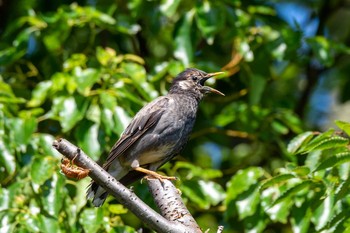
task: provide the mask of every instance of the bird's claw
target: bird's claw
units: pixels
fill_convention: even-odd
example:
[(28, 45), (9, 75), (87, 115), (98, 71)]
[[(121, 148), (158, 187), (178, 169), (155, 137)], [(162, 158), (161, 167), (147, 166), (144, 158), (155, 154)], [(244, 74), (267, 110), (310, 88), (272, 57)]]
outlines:
[(148, 180), (151, 179), (157, 179), (161, 181), (162, 182), (164, 182), (164, 180), (175, 180), (179, 179), (177, 177), (169, 176), (165, 176), (155, 173), (158, 175), (152, 174), (153, 175), (148, 175), (144, 178)]
[(157, 179), (161, 181), (162, 183), (165, 180), (177, 180), (177, 178), (175, 177), (169, 176), (165, 176), (161, 175), (154, 171), (150, 170), (149, 170), (141, 167), (137, 167), (133, 169), (140, 172), (141, 172), (145, 174), (146, 174), (146, 179)]

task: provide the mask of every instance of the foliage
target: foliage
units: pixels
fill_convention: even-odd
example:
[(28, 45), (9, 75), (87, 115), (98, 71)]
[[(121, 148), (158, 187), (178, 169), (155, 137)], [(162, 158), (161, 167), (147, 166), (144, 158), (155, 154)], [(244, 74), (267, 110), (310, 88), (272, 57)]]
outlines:
[[(294, 138), (288, 145), (288, 151), (294, 156), (300, 157), (304, 162), (299, 166), (295, 163), (288, 163), (271, 174), (264, 172), (258, 167), (247, 168), (239, 171), (228, 184), (228, 192), (225, 202), (227, 207), (226, 214), (227, 223), (232, 218), (238, 217), (243, 223), (246, 231), (259, 232), (265, 228), (270, 221), (284, 224), (290, 222), (293, 232), (347, 232), (349, 217), (347, 213), (350, 207), (347, 195), (349, 191), (349, 174), (350, 164), (349, 135), (339, 136), (333, 129), (323, 133), (306, 132)], [(337, 125), (344, 127), (350, 127), (349, 123), (342, 122)], [(252, 177), (260, 182), (250, 182)]]
[[(336, 6), (316, 2), (305, 7), (314, 8), (321, 12), (325, 8), (329, 14), (318, 14), (319, 26), (316, 35), (306, 36), (301, 24), (287, 24), (278, 12), (276, 1), (143, 1), (134, 0), (126, 2), (84, 1), (68, 4), (64, 1), (56, 1), (49, 6), (43, 1), (29, 1), (25, 4), (7, 1), (1, 10), (4, 20), (0, 25), (1, 38), (0, 51), (0, 232), (134, 232), (143, 225), (127, 210), (110, 197), (102, 208), (93, 208), (84, 196), (89, 179), (78, 181), (66, 179), (59, 170), (61, 156), (50, 147), (55, 137), (64, 137), (75, 143), (94, 159), (102, 161), (131, 118), (145, 103), (165, 93), (173, 77), (187, 66), (196, 67), (209, 72), (224, 70), (227, 76), (212, 82), (226, 97), (209, 96), (202, 103), (192, 138), (178, 159), (164, 166), (162, 172), (180, 177), (176, 185), (181, 190), (189, 208), (203, 229), (216, 229), (220, 224), (225, 226), (225, 232), (280, 232), (284, 231), (303, 232), (343, 232), (347, 230), (349, 218), (349, 139), (350, 123), (337, 121), (342, 134), (332, 129), (322, 133), (308, 129), (306, 115), (313, 111), (308, 99), (316, 85), (336, 76), (336, 82), (331, 87), (338, 90), (343, 101), (348, 100), (348, 49), (345, 36), (334, 30), (340, 25), (331, 13), (337, 10)], [(149, 204), (153, 205), (145, 184), (134, 183), (134, 191)], [(334, 32), (330, 35), (323, 34), (322, 30)]]

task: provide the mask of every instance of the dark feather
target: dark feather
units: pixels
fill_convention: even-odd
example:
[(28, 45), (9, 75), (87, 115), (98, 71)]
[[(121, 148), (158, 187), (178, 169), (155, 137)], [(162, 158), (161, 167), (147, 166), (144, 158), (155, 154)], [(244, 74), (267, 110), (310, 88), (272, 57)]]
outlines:
[[(161, 97), (151, 105), (147, 105), (146, 108), (141, 109), (129, 125), (124, 132), (121, 137), (112, 148), (107, 159), (105, 165), (104, 163), (103, 167), (106, 171), (110, 165), (115, 159), (126, 151), (131, 146), (145, 133), (153, 126), (158, 122), (167, 107), (169, 99), (165, 97)], [(148, 114), (144, 114), (145, 112), (149, 112)], [(157, 108), (154, 107), (157, 106)]]
[(138, 171), (132, 170), (127, 173), (129, 174), (127, 174), (118, 181), (124, 185), (124, 186), (128, 186), (134, 182), (143, 178), (146, 174)]

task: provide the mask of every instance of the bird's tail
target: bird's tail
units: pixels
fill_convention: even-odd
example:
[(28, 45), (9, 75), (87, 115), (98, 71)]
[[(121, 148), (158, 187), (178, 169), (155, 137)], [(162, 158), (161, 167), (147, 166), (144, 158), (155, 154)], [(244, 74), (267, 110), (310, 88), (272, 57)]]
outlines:
[(95, 207), (100, 207), (105, 201), (108, 195), (107, 191), (100, 186), (96, 183), (92, 181), (88, 188), (87, 195), (87, 199), (92, 199), (92, 202)]
[[(87, 199), (92, 199), (92, 202), (94, 206), (98, 207), (102, 205), (105, 201), (108, 195), (108, 192), (102, 187), (93, 181), (92, 181), (88, 188), (87, 193)], [(121, 182), (125, 185), (129, 185), (122, 181), (125, 176), (129, 173), (129, 170), (122, 166), (118, 159), (115, 159), (109, 166), (108, 168), (104, 167), (110, 175)]]
[[(87, 194), (87, 198), (92, 200), (93, 205), (96, 207), (100, 207), (105, 201), (108, 195), (108, 192), (96, 183), (92, 181), (88, 188)], [(124, 176), (119, 180), (124, 186), (129, 186), (129, 185), (145, 176), (145, 174), (137, 171), (130, 171)]]

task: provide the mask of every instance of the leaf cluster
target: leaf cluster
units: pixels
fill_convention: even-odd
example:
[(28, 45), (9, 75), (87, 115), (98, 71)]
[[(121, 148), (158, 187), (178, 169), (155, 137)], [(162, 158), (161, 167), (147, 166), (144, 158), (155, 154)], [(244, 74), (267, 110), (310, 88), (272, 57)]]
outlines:
[[(309, 9), (327, 9), (328, 15), (317, 15), (320, 27), (315, 35), (305, 35), (302, 25), (287, 23), (279, 13), (276, 1), (193, 1), (170, 0), (158, 1), (118, 1), (114, 3), (83, 1), (77, 3), (32, 1), (20, 4), (16, 1), (5, 1), (6, 10), (0, 9), (4, 19), (0, 25), (0, 232), (134, 232), (144, 225), (112, 198), (102, 208), (93, 208), (85, 199), (85, 188), (89, 181), (66, 180), (59, 170), (60, 157), (50, 146), (56, 137), (65, 137), (79, 146), (95, 160), (102, 161), (132, 117), (144, 104), (165, 93), (173, 77), (187, 67), (195, 67), (210, 72), (225, 70), (226, 76), (209, 84), (225, 93), (226, 97), (208, 96), (201, 105), (192, 138), (177, 160), (165, 165), (162, 169), (167, 175), (177, 176), (181, 179), (176, 183), (195, 218), (203, 229), (216, 229), (218, 225), (224, 225), (227, 232), (333, 231), (338, 232), (346, 231), (348, 218), (349, 154), (348, 147), (349, 123), (337, 121), (337, 125), (345, 133), (339, 134), (332, 129), (323, 133), (308, 130), (305, 115), (314, 113), (315, 106), (308, 106), (308, 99), (317, 84), (338, 89), (343, 101), (349, 100), (348, 59), (349, 50), (344, 36), (338, 28), (347, 28), (346, 23), (334, 16), (335, 6), (316, 2), (303, 4)], [(152, 201), (144, 184), (135, 183), (133, 190), (151, 206)], [(331, 36), (323, 35), (321, 31), (332, 31)]]

